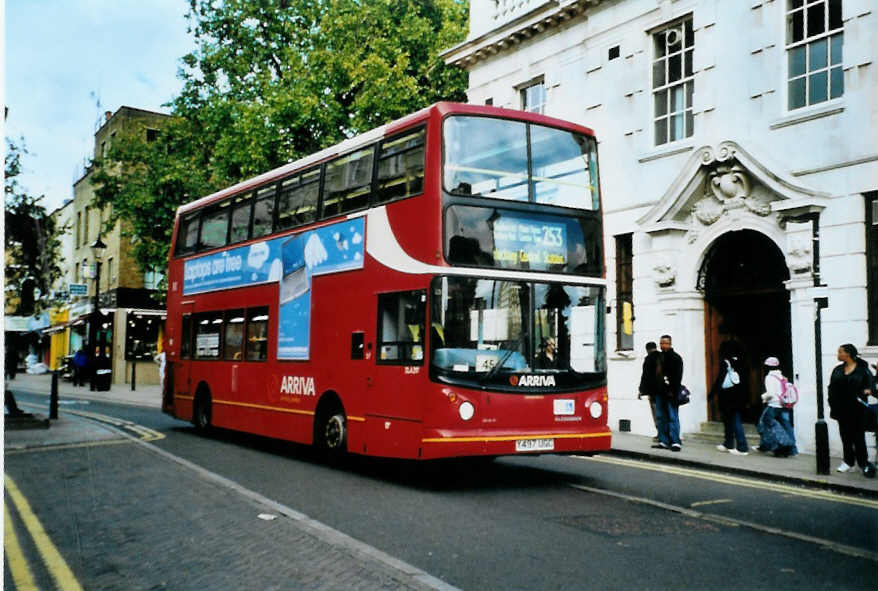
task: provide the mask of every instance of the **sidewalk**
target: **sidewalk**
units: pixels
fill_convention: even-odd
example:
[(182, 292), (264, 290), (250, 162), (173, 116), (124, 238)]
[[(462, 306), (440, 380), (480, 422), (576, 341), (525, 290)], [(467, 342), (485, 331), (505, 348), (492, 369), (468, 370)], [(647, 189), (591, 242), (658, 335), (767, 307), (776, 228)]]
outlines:
[[(834, 468), (842, 461), (840, 457), (830, 457), (830, 475), (817, 475), (815, 456), (803, 453), (791, 458), (779, 458), (752, 450), (748, 456), (736, 456), (717, 451), (714, 444), (684, 440), (683, 450), (678, 453), (652, 448), (652, 438), (628, 433), (613, 432), (611, 454), (620, 456), (725, 472), (823, 488), (840, 492), (878, 497), (878, 479), (866, 479), (859, 470), (848, 473), (837, 473)], [(62, 403), (59, 421), (53, 421), (49, 430), (6, 432), (6, 450), (24, 446), (31, 447), (39, 444), (39, 438), (45, 438), (45, 445), (55, 445), (59, 443), (79, 443), (91, 437), (98, 438), (112, 436), (111, 432), (87, 420), (63, 413), (65, 399), (81, 399), (110, 402), (157, 408), (162, 405), (159, 385), (138, 385), (136, 391), (132, 392), (129, 384), (113, 384), (108, 392), (91, 392), (87, 386), (76, 388), (69, 382), (59, 380), (59, 399)], [(7, 389), (50, 395), (51, 375), (19, 374), (15, 380), (6, 384)], [(870, 447), (870, 459), (874, 459), (874, 437), (867, 433), (867, 442)]]
[[(747, 456), (738, 456), (718, 451), (714, 444), (683, 440), (683, 450), (679, 452), (652, 448), (653, 442), (652, 437), (617, 432), (613, 432), (611, 455), (642, 459), (697, 468), (705, 468), (748, 476), (816, 487), (847, 493), (878, 497), (878, 478), (866, 478), (859, 469), (846, 473), (839, 473), (834, 470), (841, 462), (841, 457), (830, 456), (830, 475), (816, 474), (816, 456), (803, 453), (787, 458), (781, 458), (759, 452), (752, 448)], [(874, 437), (867, 432), (867, 443), (870, 449), (870, 460), (874, 460)]]
[[(161, 408), (162, 399), (160, 386), (156, 384), (136, 384), (136, 391), (131, 391), (131, 384), (112, 384), (109, 391), (91, 391), (89, 385), (81, 387), (74, 387), (72, 383), (59, 378), (58, 384), (60, 401), (69, 398), (83, 399), (157, 408)], [(52, 377), (50, 373), (37, 375), (18, 373), (13, 381), (5, 381), (5, 388), (10, 390), (49, 395), (51, 391), (51, 383)]]

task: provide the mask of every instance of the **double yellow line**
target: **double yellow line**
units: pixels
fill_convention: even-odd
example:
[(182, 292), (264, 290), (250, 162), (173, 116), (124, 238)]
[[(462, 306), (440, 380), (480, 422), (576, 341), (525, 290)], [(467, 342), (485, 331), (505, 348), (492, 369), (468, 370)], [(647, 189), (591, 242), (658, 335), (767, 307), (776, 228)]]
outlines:
[[(47, 569), (55, 581), (57, 588), (63, 591), (81, 591), (82, 587), (46, 532), (27, 500), (10, 477), (6, 474), (4, 483), (5, 489), (21, 520), (39, 552)], [(13, 526), (9, 504), (4, 502), (4, 544), (7, 563), (17, 591), (37, 590), (33, 575), (25, 557)]]

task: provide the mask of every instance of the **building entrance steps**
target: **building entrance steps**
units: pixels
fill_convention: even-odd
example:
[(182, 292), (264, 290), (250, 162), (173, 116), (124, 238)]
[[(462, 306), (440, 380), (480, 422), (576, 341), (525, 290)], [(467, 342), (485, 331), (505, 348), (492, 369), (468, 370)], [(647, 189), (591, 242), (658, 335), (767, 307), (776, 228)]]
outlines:
[[(724, 443), (724, 426), (722, 422), (716, 421), (705, 421), (700, 424), (700, 430), (697, 432), (684, 434), (686, 440), (693, 442), (706, 443), (716, 445)], [(751, 423), (743, 423), (744, 434), (749, 444), (752, 448), (758, 446), (760, 437), (755, 425)]]

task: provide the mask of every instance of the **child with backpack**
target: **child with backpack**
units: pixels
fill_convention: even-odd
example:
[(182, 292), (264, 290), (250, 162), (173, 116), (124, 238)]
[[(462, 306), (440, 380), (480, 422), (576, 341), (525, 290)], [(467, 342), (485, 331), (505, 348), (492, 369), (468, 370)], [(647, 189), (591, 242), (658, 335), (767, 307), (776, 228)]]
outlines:
[(768, 357), (764, 363), (766, 373), (764, 383), (766, 392), (762, 394), (762, 401), (767, 404), (757, 427), (761, 437), (759, 451), (773, 452), (775, 456), (784, 457), (796, 455), (795, 433), (792, 424), (792, 408), (798, 400), (798, 391), (795, 385), (784, 377), (780, 369), (779, 360), (775, 357)]

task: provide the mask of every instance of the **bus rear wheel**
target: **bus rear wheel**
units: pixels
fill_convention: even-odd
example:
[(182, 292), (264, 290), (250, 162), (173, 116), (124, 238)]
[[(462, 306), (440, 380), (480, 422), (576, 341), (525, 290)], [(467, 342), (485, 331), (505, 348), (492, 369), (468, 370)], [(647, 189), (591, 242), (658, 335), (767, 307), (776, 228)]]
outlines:
[(346, 419), (343, 412), (336, 412), (327, 417), (322, 429), (322, 447), (333, 453), (341, 453), (346, 451), (346, 439), (347, 435), (346, 426)]
[(203, 433), (209, 431), (211, 424), (211, 400), (209, 394), (203, 393), (200, 395), (196, 396), (192, 422), (196, 430)]

